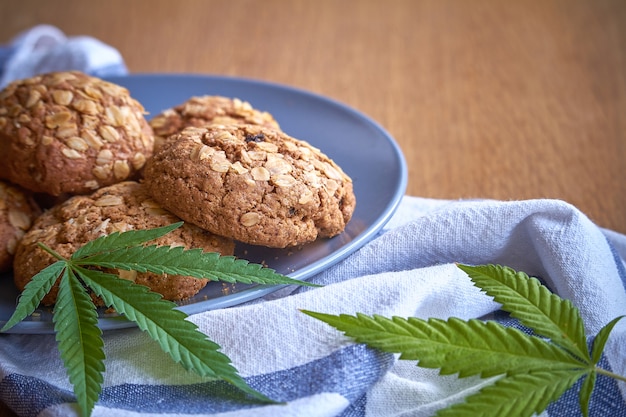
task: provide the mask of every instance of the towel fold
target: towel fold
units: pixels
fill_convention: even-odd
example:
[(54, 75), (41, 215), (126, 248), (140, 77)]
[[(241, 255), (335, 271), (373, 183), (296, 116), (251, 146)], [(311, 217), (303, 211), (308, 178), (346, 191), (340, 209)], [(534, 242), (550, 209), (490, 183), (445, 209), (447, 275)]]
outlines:
[[(572, 301), (579, 308), (590, 337), (613, 318), (626, 314), (626, 235), (599, 228), (575, 207), (558, 200), (498, 201), (445, 201), (406, 196), (382, 232), (351, 256), (309, 279), (323, 288), (290, 287), (243, 305), (191, 315), (189, 319), (218, 344), (251, 386), (286, 405), (263, 406), (249, 402), (225, 382), (205, 380), (173, 363), (148, 336), (135, 328), (105, 331), (106, 370), (102, 394), (92, 416), (148, 417), (187, 416), (349, 417), (430, 416), (443, 407), (459, 401), (485, 384), (484, 379), (437, 375), (437, 371), (417, 367), (414, 361), (399, 361), (397, 357), (353, 342), (329, 326), (301, 313), (300, 309), (337, 314), (377, 314), (390, 317), (485, 318), (515, 325), (490, 298), (480, 292), (454, 263), (482, 264), (499, 263), (541, 278), (557, 294)], [(58, 354), (54, 335), (0, 334), (0, 399), (20, 416), (77, 416), (74, 394)], [(126, 72), (120, 54), (96, 40), (87, 38), (67, 38), (55, 28), (44, 26), (18, 36), (8, 49), (1, 50), (2, 83), (52, 69), (78, 69), (98, 75)], [(626, 384), (600, 375), (590, 404), (591, 416), (626, 416)], [(626, 376), (626, 320), (617, 324), (608, 342), (600, 366)], [(546, 410), (544, 416), (580, 415), (576, 386)]]
[[(352, 342), (334, 329), (299, 312), (303, 309), (336, 314), (358, 312), (391, 316), (486, 318), (508, 322), (493, 301), (478, 290), (453, 262), (505, 264), (542, 278), (556, 293), (571, 300), (580, 310), (590, 337), (614, 317), (626, 314), (626, 278), (623, 248), (626, 236), (601, 230), (573, 206), (552, 199), (511, 202), (485, 201), (440, 201), (407, 196), (380, 235), (343, 261), (310, 279), (325, 286), (320, 288), (296, 287), (241, 306), (195, 314), (189, 318), (220, 346), (250, 385), (273, 398), (288, 404), (262, 407), (241, 400), (225, 382), (206, 381), (174, 364), (148, 336), (135, 328), (105, 332), (106, 369), (104, 389), (93, 415), (146, 416), (208, 415), (213, 416), (426, 416), (480, 388), (485, 380), (438, 375), (436, 370), (417, 368), (414, 361), (398, 361), (396, 357)], [(8, 335), (0, 336), (0, 398), (23, 416), (49, 416), (74, 415), (73, 393), (58, 355), (53, 335)], [(626, 416), (626, 385), (600, 375), (591, 403), (591, 416)], [(601, 365), (619, 374), (626, 375), (626, 323), (619, 323), (609, 339)], [(545, 411), (544, 416), (570, 416), (580, 412), (575, 387)]]
[(128, 72), (121, 54), (114, 48), (92, 37), (86, 36), (80, 36), (68, 37), (56, 27), (48, 25), (38, 25), (19, 34), (7, 45), (0, 47), (0, 88), (4, 88), (9, 82), (19, 79), (31, 77), (42, 73), (54, 71), (77, 70), (99, 77), (124, 75)]

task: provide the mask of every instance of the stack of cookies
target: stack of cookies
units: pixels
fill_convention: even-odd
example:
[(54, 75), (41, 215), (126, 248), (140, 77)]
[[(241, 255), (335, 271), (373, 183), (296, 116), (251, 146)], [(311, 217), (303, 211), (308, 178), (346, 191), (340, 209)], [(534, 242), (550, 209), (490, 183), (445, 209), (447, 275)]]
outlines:
[[(156, 244), (196, 248), (232, 256), (236, 242), (279, 248), (301, 245), (341, 233), (352, 216), (356, 202), (351, 180), (340, 167), (318, 149), (285, 133), (271, 114), (255, 109), (248, 103), (239, 99), (216, 96), (195, 97), (148, 120), (143, 107), (125, 88), (79, 72), (55, 72), (11, 83), (0, 94), (0, 221), (0, 267), (4, 271), (11, 269), (18, 289), (22, 290), (35, 274), (55, 260), (36, 244), (42, 242), (63, 256), (68, 256), (88, 241), (113, 232), (158, 227), (184, 220), (184, 226), (161, 238)], [(207, 282), (189, 277), (115, 271), (121, 277), (147, 286), (170, 300), (180, 300), (195, 295)], [(55, 304), (56, 294), (54, 289), (44, 300), (44, 304)]]

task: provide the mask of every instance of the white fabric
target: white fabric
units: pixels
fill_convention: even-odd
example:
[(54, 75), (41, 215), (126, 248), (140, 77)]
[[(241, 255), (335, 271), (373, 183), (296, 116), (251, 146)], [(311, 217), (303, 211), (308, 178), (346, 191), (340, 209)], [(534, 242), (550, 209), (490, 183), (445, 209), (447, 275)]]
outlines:
[[(380, 235), (350, 257), (312, 278), (313, 282), (325, 284), (320, 288), (294, 287), (292, 293), (231, 308), (205, 312), (190, 317), (210, 338), (219, 344), (240, 372), (256, 389), (287, 401), (287, 405), (246, 408), (231, 403), (223, 409), (201, 412), (197, 408), (159, 409), (154, 403), (138, 405), (135, 398), (123, 407), (104, 400), (94, 411), (94, 415), (146, 416), (150, 415), (173, 416), (194, 414), (224, 416), (267, 415), (278, 416), (429, 416), (437, 409), (459, 400), (488, 382), (477, 378), (458, 379), (454, 376), (439, 377), (436, 371), (417, 368), (414, 362), (398, 361), (367, 349), (357, 350), (353, 342), (325, 324), (301, 313), (300, 308), (332, 314), (353, 313), (445, 318), (453, 316), (462, 318), (483, 317), (498, 310), (498, 305), (479, 291), (454, 263), (500, 263), (537, 275), (561, 295), (570, 299), (580, 309), (590, 337), (614, 317), (626, 314), (623, 265), (624, 254), (615, 249), (624, 246), (626, 236), (600, 229), (574, 207), (560, 201), (544, 200), (510, 202), (488, 201), (441, 201), (406, 196), (397, 213)], [(117, 389), (125, 383), (142, 384), (141, 393), (154, 396), (155, 387), (178, 386), (209, 409), (216, 401), (193, 393), (202, 379), (172, 363), (146, 335), (134, 328), (105, 333), (106, 360), (105, 389)], [(71, 393), (71, 388), (57, 355), (53, 336), (5, 335), (0, 340), (0, 373), (4, 378), (15, 373), (29, 376)], [(613, 371), (625, 375), (626, 321), (617, 326), (607, 345), (606, 358)], [(41, 416), (72, 415), (73, 405), (61, 404), (45, 408)], [(620, 402), (611, 415), (625, 415), (626, 389), (620, 382), (619, 391), (613, 386)], [(545, 415), (570, 415), (578, 402), (566, 402), (566, 411), (547, 411)], [(14, 390), (0, 391), (3, 399), (12, 405)], [(163, 402), (171, 405), (182, 393), (163, 395)], [(362, 393), (358, 396), (348, 388), (352, 383)], [(599, 384), (599, 392), (612, 389)], [(331, 372), (318, 380), (317, 374)]]
[(9, 82), (47, 72), (54, 71), (77, 70), (96, 76), (101, 77), (126, 74), (127, 70), (122, 57), (116, 49), (92, 37), (84, 36), (76, 36), (68, 37), (56, 27), (48, 25), (38, 25), (17, 35), (5, 49), (3, 56), (5, 62), (0, 61), (1, 68), (0, 75), (0, 88), (5, 87)]
[[(573, 206), (557, 200), (510, 201), (447, 201), (405, 196), (397, 212), (379, 235), (351, 256), (312, 278), (312, 282), (326, 285), (322, 288), (290, 287), (242, 306), (206, 312), (189, 317), (213, 340), (220, 344), (242, 376), (256, 389), (287, 404), (267, 406), (247, 402), (225, 383), (203, 380), (174, 363), (144, 334), (135, 328), (105, 332), (106, 369), (103, 393), (92, 415), (134, 417), (217, 416), (221, 417), (266, 416), (278, 417), (391, 416), (430, 416), (438, 409), (459, 401), (488, 382), (477, 378), (459, 379), (416, 367), (414, 361), (397, 361), (397, 357), (358, 345), (326, 325), (300, 312), (301, 308), (325, 313), (370, 314), (448, 318), (497, 317), (498, 306), (471, 284), (469, 279), (454, 262), (473, 264), (500, 263), (542, 278), (552, 290), (573, 302), (580, 310), (590, 337), (612, 319), (626, 313), (626, 235), (599, 228)], [(53, 335), (0, 334), (0, 398), (20, 416), (77, 416), (72, 389), (59, 356)], [(125, 74), (126, 68), (118, 51), (90, 37), (68, 38), (56, 28), (42, 24), (19, 35), (7, 46), (0, 48), (0, 87), (13, 80), (53, 70), (77, 69), (99, 76)], [(591, 403), (591, 416), (626, 416), (626, 384), (600, 376)], [(626, 376), (626, 319), (617, 325), (607, 345), (602, 365)], [(567, 393), (541, 415), (548, 416), (571, 416), (579, 413), (575, 390)]]

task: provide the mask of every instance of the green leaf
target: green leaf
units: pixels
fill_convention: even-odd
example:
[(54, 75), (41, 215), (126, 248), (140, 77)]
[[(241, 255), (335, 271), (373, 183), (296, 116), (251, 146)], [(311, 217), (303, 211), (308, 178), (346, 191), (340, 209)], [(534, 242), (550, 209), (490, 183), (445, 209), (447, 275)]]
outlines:
[(553, 294), (537, 280), (509, 268), (491, 265), (472, 267), (465, 265), (459, 265), (472, 279), (476, 285), (490, 295), (515, 317), (547, 340), (491, 321), (450, 319), (386, 318), (377, 315), (369, 316), (359, 313), (355, 315), (332, 315), (308, 311), (303, 312), (329, 324), (359, 342), (386, 352), (400, 353), (400, 359), (417, 361), (418, 366), (440, 369), (441, 375), (456, 373), (461, 377), (476, 375), (483, 377), (494, 377), (494, 381), (475, 394), (468, 396), (464, 402), (453, 405), (436, 413), (440, 417), (500, 416), (504, 415), (529, 416), (539, 414), (580, 379), (586, 376), (579, 391), (579, 403), (584, 416), (588, 415), (589, 403), (598, 373), (626, 382), (626, 378), (595, 366), (600, 359), (610, 332), (621, 317), (615, 319), (604, 327), (597, 335), (590, 355), (587, 349), (585, 332), (579, 311), (569, 302)]
[(186, 369), (191, 370), (204, 377), (220, 378), (259, 400), (267, 402), (274, 402), (266, 396), (253, 389), (240, 377), (227, 356), (218, 351), (220, 347), (199, 331), (196, 325), (186, 319), (186, 313), (175, 309), (176, 304), (162, 299), (160, 294), (150, 292), (148, 288), (103, 272), (77, 267), (80, 276), (90, 288), (109, 305), (136, 323), (139, 328), (147, 332), (173, 360), (179, 363)]
[(531, 328), (539, 335), (549, 338), (555, 343), (579, 358), (589, 362), (590, 357), (586, 344), (586, 336), (581, 316), (578, 309), (568, 300), (561, 298), (552, 292), (535, 278), (529, 278), (524, 272), (517, 272), (510, 268), (496, 265), (470, 266), (464, 265), (457, 266), (467, 273), (472, 281), (496, 301), (502, 304), (502, 309), (507, 311), (525, 325)]
[(134, 322), (160, 345), (162, 349), (185, 368), (207, 378), (218, 378), (230, 383), (244, 393), (266, 403), (276, 402), (250, 387), (239, 375), (227, 356), (219, 352), (220, 347), (205, 336), (173, 302), (163, 300), (160, 294), (152, 292), (148, 288), (98, 270), (102, 268), (123, 269), (164, 274), (184, 275), (205, 279), (258, 284), (316, 285), (286, 277), (260, 265), (216, 253), (205, 253), (200, 249), (187, 249), (153, 245), (143, 246), (148, 242), (164, 235), (181, 226), (182, 222), (159, 228), (116, 233), (93, 240), (77, 250), (68, 260), (43, 244), (38, 245), (58, 261), (38, 273), (25, 288), (13, 315), (0, 331), (7, 330), (32, 313), (58, 280), (59, 290), (53, 318), (59, 349), (83, 415), (89, 415), (98, 399), (102, 386), (104, 367), (103, 341), (94, 303), (87, 291), (87, 286), (108, 305)]
[(19, 298), (18, 305), (10, 318), (0, 330), (0, 332), (6, 331), (33, 313), (40, 303), (43, 298), (50, 290), (66, 267), (65, 262), (59, 261), (50, 265), (35, 275), (25, 287)]
[(72, 255), (71, 259), (76, 260), (97, 254), (105, 253), (117, 249), (140, 245), (163, 236), (182, 226), (183, 222), (178, 222), (173, 224), (157, 228), (136, 230), (127, 231), (122, 233), (116, 232), (95, 239), (87, 243), (80, 248)]
[(547, 372), (543, 370), (505, 376), (499, 379), (494, 383), (483, 388), (479, 392), (465, 398), (465, 402), (455, 404), (436, 413), (436, 417), (496, 417), (505, 416), (528, 417), (543, 412), (551, 402), (556, 400), (581, 377), (585, 374), (584, 370), (555, 370)]
[(610, 333), (614, 327), (624, 316), (619, 316), (611, 321), (600, 330), (596, 336), (593, 343), (592, 350), (592, 363), (596, 364), (600, 361), (603, 350), (608, 339)]
[(400, 359), (417, 360), (419, 366), (429, 368), (439, 368), (442, 375), (457, 373), (462, 377), (477, 375), (487, 377), (505, 373), (510, 374), (529, 372), (533, 370), (556, 371), (577, 369), (587, 366), (558, 347), (540, 338), (527, 335), (516, 329), (503, 326), (495, 322), (475, 320), (464, 321), (453, 318), (446, 321), (432, 318), (427, 320), (395, 317), (391, 319), (375, 315), (370, 317), (359, 313), (355, 316), (343, 315), (336, 316), (308, 311), (303, 312), (327, 323), (359, 342), (386, 352), (401, 354)]
[(59, 350), (83, 416), (88, 416), (98, 399), (103, 381), (104, 363), (103, 341), (101, 335), (101, 331), (97, 324), (97, 315), (95, 307), (90, 297), (71, 269), (65, 269), (59, 285), (59, 291), (54, 309), (53, 319)]
[(80, 259), (74, 262), (79, 265), (83, 263), (104, 268), (132, 270), (143, 272), (149, 271), (154, 273), (180, 275), (230, 282), (269, 284), (275, 285), (279, 284), (317, 286), (303, 281), (293, 279), (277, 273), (272, 269), (230, 256), (223, 256), (215, 252), (204, 252), (200, 249), (186, 249), (182, 247), (157, 246), (152, 245), (116, 249), (109, 252), (91, 256), (84, 261)]
[(595, 386), (597, 375), (596, 371), (591, 371), (584, 380), (579, 392), (579, 402), (583, 416), (587, 417), (589, 413), (589, 405), (592, 392)]

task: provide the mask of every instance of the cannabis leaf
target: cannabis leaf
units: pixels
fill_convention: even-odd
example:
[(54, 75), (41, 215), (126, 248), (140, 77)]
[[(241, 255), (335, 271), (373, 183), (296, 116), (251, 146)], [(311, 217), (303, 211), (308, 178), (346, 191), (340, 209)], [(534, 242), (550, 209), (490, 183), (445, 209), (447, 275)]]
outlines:
[(517, 272), (510, 268), (497, 265), (474, 266), (458, 265), (459, 268), (466, 272), (473, 282), (495, 301), (502, 304), (502, 309), (508, 312), (526, 326), (531, 328), (538, 334), (548, 338), (554, 343), (581, 359), (587, 361), (591, 359), (587, 348), (584, 327), (579, 311), (571, 302), (552, 293), (535, 278), (529, 277), (524, 272)]
[[(103, 380), (104, 365), (103, 361), (105, 357), (101, 332), (97, 325), (97, 316), (96, 309), (91, 299), (71, 269), (64, 269), (54, 310), (53, 319), (55, 326), (57, 340), (61, 356), (69, 375), (70, 382), (76, 387), (75, 391), (84, 414), (94, 407), (95, 401), (100, 393)], [(87, 349), (81, 349), (82, 345), (90, 347)]]
[(359, 342), (386, 352), (399, 353), (402, 360), (416, 360), (419, 367), (439, 368), (442, 375), (457, 374), (460, 378), (477, 375), (482, 378), (493, 377), (494, 382), (466, 398), (465, 402), (453, 405), (438, 412), (436, 416), (498, 416), (505, 415), (528, 416), (540, 413), (581, 378), (585, 378), (579, 392), (579, 401), (583, 415), (588, 416), (589, 401), (598, 373), (625, 381), (625, 377), (614, 374), (597, 366), (611, 330), (622, 317), (618, 317), (603, 327), (596, 337), (590, 353), (586, 345), (586, 336), (580, 312), (569, 300), (565, 300), (552, 293), (536, 279), (506, 267), (494, 265), (474, 266), (458, 265), (478, 287), (501, 304), (503, 309), (535, 332), (533, 336), (492, 321), (450, 319), (388, 318), (377, 315), (333, 315), (303, 310), (303, 312), (332, 326)]
[(177, 363), (203, 377), (217, 378), (226, 381), (257, 400), (270, 403), (275, 402), (249, 386), (232, 365), (229, 358), (219, 351), (220, 346), (207, 338), (176, 306), (148, 288), (103, 271), (109, 269), (119, 269), (190, 276), (201, 279), (248, 283), (313, 285), (278, 274), (274, 270), (229, 256), (178, 247), (145, 245), (150, 241), (160, 237), (181, 226), (181, 222), (159, 228), (112, 233), (89, 242), (77, 250), (70, 258), (66, 259), (44, 245), (39, 245), (58, 260), (35, 275), (21, 294), (15, 312), (0, 331), (6, 331), (31, 314), (57, 281), (59, 290), (53, 313), (53, 322), (60, 353), (83, 416), (89, 416), (101, 392), (105, 369), (102, 333), (99, 327), (96, 307), (87, 289), (88, 288), (107, 305), (134, 322), (153, 339)]

